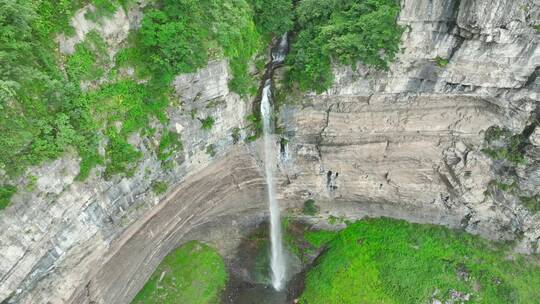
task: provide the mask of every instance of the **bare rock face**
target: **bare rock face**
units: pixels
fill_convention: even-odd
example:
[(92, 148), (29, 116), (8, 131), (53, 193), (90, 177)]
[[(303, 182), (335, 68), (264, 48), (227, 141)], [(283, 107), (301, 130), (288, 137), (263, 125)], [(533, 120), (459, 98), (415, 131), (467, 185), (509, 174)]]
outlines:
[[(492, 189), (492, 180), (513, 178), (521, 191), (528, 197), (538, 196), (540, 187), (540, 152), (539, 127), (531, 128), (540, 113), (540, 64), (539, 35), (532, 26), (540, 23), (540, 3), (532, 0), (403, 0), (399, 23), (406, 28), (401, 45), (403, 51), (386, 73), (360, 65), (355, 69), (335, 66), (335, 84), (324, 94), (307, 94), (296, 101), (303, 105), (283, 107), (278, 117), (287, 141), (274, 140), (281, 150), (279, 166), (279, 197), (283, 208), (299, 207), (307, 198), (314, 198), (322, 208), (319, 220), (332, 216), (354, 219), (370, 216), (385, 216), (461, 228), (494, 239), (518, 239), (516, 250), (527, 253), (540, 252), (540, 214), (529, 211), (515, 194)], [(258, 143), (236, 144), (231, 135), (234, 129), (246, 127), (245, 117), (251, 112), (251, 104), (228, 90), (229, 73), (227, 61), (217, 60), (195, 73), (178, 76), (173, 83), (178, 99), (169, 109), (170, 124), (164, 127), (181, 134), (184, 149), (174, 155), (172, 167), (164, 168), (152, 148), (157, 144), (135, 134), (130, 140), (144, 155), (133, 177), (116, 177), (106, 181), (97, 175), (105, 169), (99, 166), (86, 182), (75, 181), (79, 160), (72, 155), (30, 170), (25, 176), (35, 176), (35, 185), (16, 194), (11, 205), (0, 213), (0, 303), (129, 303), (165, 255), (184, 242), (195, 239), (211, 243), (227, 258), (232, 254), (239, 239), (252, 226), (266, 217), (266, 207)], [(138, 26), (141, 17), (138, 7), (129, 12), (120, 11), (100, 25), (85, 19), (87, 7), (74, 17), (75, 37), (59, 37), (60, 50), (69, 54), (91, 29), (98, 31), (113, 50), (120, 45), (130, 29)], [(530, 143), (523, 152), (527, 164), (511, 165), (491, 158), (483, 152), (486, 130), (493, 125), (504, 126), (516, 134), (526, 133)], [(158, 181), (169, 183), (169, 194), (159, 195), (152, 192), (152, 184)], [(211, 130), (202, 130), (200, 120), (213, 117), (216, 123)], [(446, 66), (437, 65), (437, 57), (449, 60)], [(216, 154), (206, 153), (210, 145)], [(156, 124), (157, 133), (165, 130)]]
[(87, 14), (95, 12), (96, 8), (92, 5), (88, 5), (76, 12), (75, 16), (71, 19), (71, 24), (75, 31), (75, 35), (71, 36), (61, 34), (56, 38), (59, 45), (60, 52), (67, 54), (73, 54), (75, 51), (75, 47), (78, 43), (82, 42), (88, 33), (95, 31), (100, 34), (113, 50), (117, 49), (120, 43), (126, 39), (131, 29), (138, 28), (142, 19), (142, 13), (139, 6), (132, 7), (128, 12), (122, 9), (117, 10), (114, 15), (105, 18), (99, 22), (93, 21), (86, 18)]

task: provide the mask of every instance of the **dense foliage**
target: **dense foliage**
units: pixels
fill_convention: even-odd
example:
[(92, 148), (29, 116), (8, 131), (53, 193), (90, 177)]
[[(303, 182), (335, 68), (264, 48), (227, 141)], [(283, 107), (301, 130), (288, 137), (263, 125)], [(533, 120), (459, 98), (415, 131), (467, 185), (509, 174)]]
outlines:
[[(90, 33), (82, 44), (76, 46), (76, 53), (64, 60), (57, 52), (54, 37), (57, 33), (73, 33), (68, 21), (76, 10), (88, 1), (58, 1), (2, 0), (0, 5), (0, 130), (3, 135), (0, 139), (0, 168), (11, 175), (18, 174), (29, 165), (39, 164), (44, 160), (57, 157), (71, 147), (75, 147), (83, 157), (97, 154), (88, 150), (90, 145), (96, 147), (95, 134), (97, 127), (87, 101), (85, 101), (79, 85), (79, 81), (96, 79), (103, 74), (102, 66), (105, 62), (105, 44), (96, 33)], [(101, 15), (104, 8), (118, 7), (121, 2), (101, 0), (96, 2), (95, 15)], [(64, 62), (65, 72), (61, 67)], [(93, 163), (99, 162), (95, 158)]]
[[(153, 116), (162, 122), (166, 120), (165, 109), (170, 91), (170, 83), (176, 74), (196, 71), (212, 58), (228, 57), (233, 77), (229, 87), (241, 94), (254, 93), (257, 81), (248, 73), (248, 64), (255, 54), (267, 47), (261, 37), (267, 37), (290, 28), (291, 3), (276, 0), (277, 6), (270, 1), (227, 0), (179, 1), (165, 0), (151, 2), (145, 11), (141, 29), (131, 34), (124, 49), (111, 61), (106, 44), (97, 32), (88, 33), (83, 42), (76, 45), (74, 55), (64, 56), (58, 53), (55, 37), (58, 33), (75, 34), (69, 20), (76, 10), (91, 2), (96, 9), (88, 11), (84, 17), (99, 23), (103, 17), (110, 17), (118, 8), (130, 6), (133, 0), (0, 0), (0, 131), (3, 135), (0, 139), (0, 170), (11, 176), (19, 175), (28, 167), (59, 156), (69, 150), (77, 151), (82, 160), (79, 179), (84, 179), (96, 164), (107, 165), (106, 176), (117, 174), (132, 174), (133, 165), (141, 156), (127, 141), (132, 132), (152, 133), (147, 121)], [(175, 141), (170, 148), (158, 147), (159, 158), (165, 161), (175, 148), (181, 149), (180, 141)], [(119, 72), (121, 67), (134, 67), (136, 71), (135, 79), (121, 78)], [(281, 12), (257, 16), (254, 12), (263, 13), (272, 6)], [(98, 147), (105, 145), (105, 153), (100, 155)], [(168, 142), (172, 138), (166, 137), (162, 142)]]
[(265, 0), (249, 0), (255, 12), (255, 17), (254, 19), (257, 26), (263, 34), (268, 35), (280, 36), (293, 28), (294, 10), (292, 0), (275, 0), (271, 1)]
[(359, 62), (382, 69), (388, 68), (388, 63), (393, 60), (399, 49), (399, 41), (403, 30), (395, 23), (400, 9), (399, 1), (393, 0), (300, 0), (296, 8), (297, 34), (292, 45), (288, 63), (291, 67), (289, 79), (297, 82), (301, 90), (314, 90), (320, 93), (330, 86), (333, 80), (331, 65), (332, 60), (348, 65), (354, 65)]
[(317, 247), (325, 245), (326, 249), (316, 265), (307, 274), (305, 290), (300, 299), (300, 303), (314, 304), (380, 303), (432, 303), (436, 299), (443, 302), (468, 295), (470, 303), (535, 303), (540, 296), (540, 268), (526, 257), (514, 254), (512, 258), (508, 258), (509, 253), (503, 245), (493, 243), (465, 233), (450, 230), (439, 226), (410, 224), (403, 221), (385, 219), (369, 219), (350, 224), (345, 230), (338, 233), (325, 231), (307, 233), (306, 239)]
[(150, 63), (144, 63), (150, 70), (171, 76), (181, 73), (192, 72), (206, 64), (210, 58), (223, 55), (229, 59), (233, 76), (230, 85), (233, 90), (241, 94), (246, 94), (253, 91), (255, 83), (248, 73), (248, 63), (252, 57), (262, 46), (259, 34), (253, 20), (253, 10), (245, 0), (204, 0), (200, 1), (184, 0), (177, 1), (165, 0), (161, 4), (148, 10), (145, 14), (140, 32), (137, 38), (138, 43), (131, 52), (133, 56), (132, 60), (141, 63), (150, 59)]
[(218, 303), (220, 294), (225, 287), (228, 277), (223, 260), (215, 250), (204, 244), (194, 241), (183, 245), (168, 255), (160, 264), (143, 288), (137, 295), (133, 301), (132, 304), (145, 304), (158, 303), (163, 304), (174, 303), (197, 304), (209, 304)]
[[(140, 31), (133, 31), (125, 45), (112, 61), (106, 42), (95, 32), (88, 33), (83, 41), (75, 46), (75, 52), (67, 56), (58, 53), (55, 37), (58, 33), (75, 34), (69, 22), (75, 11), (90, 2), (96, 9), (88, 11), (85, 17), (99, 23), (103, 17), (111, 17), (117, 9), (131, 5), (134, 0), (0, 0), (0, 133), (0, 170), (11, 176), (19, 175), (28, 167), (59, 156), (70, 150), (82, 158), (79, 179), (85, 179), (97, 164), (106, 165), (105, 178), (118, 174), (131, 175), (141, 154), (128, 140), (135, 133), (153, 137), (154, 130), (148, 126), (152, 118), (165, 123), (171, 88), (170, 84), (175, 75), (195, 71), (212, 59), (225, 57), (229, 60), (232, 77), (229, 88), (243, 95), (255, 93), (257, 81), (249, 72), (249, 65), (254, 56), (265, 49), (269, 39), (293, 28), (294, 19), (298, 24), (298, 34), (290, 61), (292, 79), (298, 80), (301, 88), (321, 90), (331, 82), (330, 63), (331, 57), (349, 65), (359, 60), (382, 68), (395, 54), (399, 31), (394, 22), (399, 8), (393, 0), (344, 1), (340, 0), (301, 0), (295, 12), (292, 0), (171, 0), (151, 1), (145, 10)], [(173, 139), (165, 132), (156, 151), (160, 160), (167, 162), (174, 150), (183, 148), (178, 138)], [(256, 138), (260, 123), (256, 118), (250, 123), (255, 132), (247, 140)], [(134, 76), (126, 76), (121, 70), (131, 66), (136, 72)], [(204, 129), (210, 129), (214, 122), (207, 118), (202, 123)], [(207, 153), (215, 154), (210, 146)]]
[(320, 208), (316, 205), (314, 200), (310, 199), (304, 202), (303, 211), (302, 209), (303, 214), (312, 216), (316, 215), (319, 211)]

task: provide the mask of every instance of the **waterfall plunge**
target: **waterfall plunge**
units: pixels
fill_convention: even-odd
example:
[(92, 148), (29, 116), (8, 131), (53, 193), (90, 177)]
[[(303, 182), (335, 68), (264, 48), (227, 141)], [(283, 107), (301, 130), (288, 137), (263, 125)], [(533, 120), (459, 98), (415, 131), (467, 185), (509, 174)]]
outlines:
[(274, 170), (276, 162), (276, 152), (272, 137), (272, 111), (270, 102), (271, 94), (271, 83), (268, 79), (262, 91), (261, 108), (261, 112), (263, 121), (264, 141), (264, 153), (265, 175), (268, 193), (268, 197), (270, 214), (271, 261), (272, 280), (272, 284), (275, 289), (279, 291), (284, 287), (286, 276), (286, 266), (283, 248), (279, 206), (276, 197), (275, 189)]
[(288, 44), (288, 33), (285, 33), (272, 51), (271, 57), (272, 61), (268, 66), (261, 99), (261, 115), (263, 120), (264, 152), (265, 177), (267, 186), (270, 216), (270, 230), (271, 252), (270, 263), (271, 268), (272, 284), (275, 290), (279, 291), (282, 290), (286, 282), (286, 265), (285, 254), (283, 246), (279, 206), (276, 197), (275, 189), (274, 170), (276, 167), (276, 151), (272, 136), (273, 131), (271, 98), (272, 94), (271, 90), (273, 70), (275, 67), (283, 63), (287, 52)]

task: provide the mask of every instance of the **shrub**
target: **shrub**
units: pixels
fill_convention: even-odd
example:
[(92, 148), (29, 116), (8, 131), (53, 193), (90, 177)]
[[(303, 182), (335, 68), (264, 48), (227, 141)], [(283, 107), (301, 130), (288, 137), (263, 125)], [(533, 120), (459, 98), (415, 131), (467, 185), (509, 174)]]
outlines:
[(442, 58), (440, 57), (436, 57), (435, 62), (436, 60), (437, 65), (441, 67), (445, 67), (449, 64), (449, 60), (447, 59)]
[(206, 130), (211, 130), (215, 122), (215, 119), (211, 116), (209, 116), (203, 119), (199, 119), (201, 123), (201, 129)]
[(119, 134), (112, 130), (108, 130), (107, 135), (109, 138), (109, 142), (106, 149), (106, 154), (108, 161), (105, 173), (105, 178), (110, 178), (114, 175), (119, 174), (123, 174), (128, 177), (133, 175), (135, 171), (135, 165), (142, 156), (141, 152), (137, 150), (131, 145)]
[(158, 149), (158, 159), (162, 161), (166, 161), (177, 151), (182, 149), (182, 143), (181, 139), (180, 134), (166, 130), (163, 134), (160, 141)]
[[(485, 132), (485, 139), (486, 145), (481, 151), (496, 160), (504, 160), (516, 164), (521, 164), (525, 163), (524, 148), (528, 143), (527, 138), (521, 134), (513, 134), (510, 130), (496, 126), (492, 126)], [(495, 141), (499, 141), (499, 143), (495, 143)]]
[(332, 59), (342, 64), (355, 66), (359, 61), (367, 65), (383, 70), (388, 68), (388, 63), (392, 61), (398, 51), (402, 28), (398, 26), (396, 22), (400, 7), (399, 2), (395, 0), (357, 0), (351, 1), (321, 0), (301, 0), (296, 8), (296, 21), (299, 28), (298, 33), (292, 45), (290, 55), (287, 61), (291, 68), (288, 74), (289, 81), (297, 82), (301, 90), (312, 90), (319, 92), (326, 90), (331, 84), (333, 80), (331, 65)]
[(168, 188), (168, 184), (165, 182), (161, 181), (157, 181), (152, 184), (152, 191), (156, 194), (161, 195), (159, 194), (163, 194), (166, 192)]
[(66, 62), (66, 70), (70, 78), (75, 81), (84, 80), (94, 80), (100, 78), (104, 73), (103, 66), (107, 64), (108, 62), (107, 46), (97, 32), (92, 31), (86, 35), (85, 40), (75, 46), (75, 52), (73, 55), (69, 56)]
[(527, 209), (533, 213), (535, 213), (540, 212), (540, 195), (535, 195), (537, 196), (526, 197), (528, 196), (521, 196), (519, 197), (521, 202)]
[(204, 13), (199, 5), (194, 1), (182, 0), (184, 1), (164, 1), (164, 5), (163, 9), (151, 9), (146, 12), (142, 21), (140, 32), (140, 40), (143, 46), (150, 50), (154, 50), (154, 54), (148, 58), (154, 65), (165, 69), (169, 69), (174, 73), (186, 73), (195, 71), (196, 69), (205, 65), (208, 59), (208, 55), (207, 51), (208, 47), (209, 30), (207, 24), (203, 18)]
[(240, 139), (241, 135), (241, 133), (240, 135), (241, 129), (239, 127), (235, 127), (232, 131), (231, 138), (232, 136), (233, 142), (234, 144), (238, 143)]
[(217, 153), (215, 149), (215, 145), (213, 144), (211, 144), (206, 147), (206, 153), (212, 157), (214, 157)]
[(137, 56), (141, 58), (149, 58), (153, 70), (163, 70), (173, 74), (191, 72), (205, 65), (210, 57), (218, 56), (222, 52), (229, 60), (233, 78), (229, 85), (232, 90), (243, 95), (254, 91), (254, 82), (248, 72), (248, 64), (252, 57), (262, 46), (260, 38), (253, 21), (253, 12), (245, 0), (232, 0), (218, 1), (204, 0), (200, 1), (182, 0), (178, 1), (166, 0), (162, 7), (149, 9), (142, 22), (139, 38), (141, 50), (147, 56)]
[(246, 119), (249, 123), (248, 128), (250, 129), (251, 135), (249, 135), (246, 139), (247, 142), (251, 142), (257, 140), (263, 133), (263, 123), (261, 119), (260, 114), (251, 114), (246, 117)]
[(3, 185), (5, 186), (0, 186), (0, 210), (6, 208), (9, 204), (12, 196), (17, 192), (17, 188), (13, 186), (9, 185)]
[(293, 28), (293, 18), (294, 10), (292, 0), (275, 0), (271, 1), (259, 0), (249, 0), (249, 1), (255, 12), (254, 20), (257, 27), (261, 33), (266, 36), (274, 35), (275, 36), (280, 36)]
[(319, 212), (319, 207), (315, 205), (315, 201), (311, 199), (304, 201), (303, 213), (306, 215), (314, 216), (315, 215)]

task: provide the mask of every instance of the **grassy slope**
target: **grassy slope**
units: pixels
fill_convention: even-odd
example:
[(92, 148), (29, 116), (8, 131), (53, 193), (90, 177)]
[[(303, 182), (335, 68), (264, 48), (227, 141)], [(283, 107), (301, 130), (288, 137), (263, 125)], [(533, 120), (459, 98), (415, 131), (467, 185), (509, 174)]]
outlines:
[(515, 256), (513, 260), (508, 260), (509, 250), (502, 244), (497, 244), (463, 233), (436, 226), (411, 224), (401, 221), (386, 219), (371, 219), (354, 223), (339, 233), (324, 231), (307, 233), (305, 238), (316, 247), (326, 244), (327, 249), (318, 261), (317, 265), (307, 274), (305, 290), (301, 297), (301, 303), (345, 304), (350, 303), (426, 303), (435, 298), (443, 301), (450, 298), (452, 289), (472, 296), (469, 303), (540, 303), (540, 267), (531, 262), (529, 257)]
[(158, 267), (149, 280), (132, 302), (134, 304), (143, 304), (156, 303), (165, 304), (170, 303), (199, 304), (218, 303), (219, 299), (220, 293), (224, 288), (228, 277), (223, 260), (215, 250), (204, 244), (195, 241), (191, 241), (178, 248), (166, 257)]

